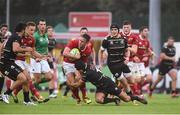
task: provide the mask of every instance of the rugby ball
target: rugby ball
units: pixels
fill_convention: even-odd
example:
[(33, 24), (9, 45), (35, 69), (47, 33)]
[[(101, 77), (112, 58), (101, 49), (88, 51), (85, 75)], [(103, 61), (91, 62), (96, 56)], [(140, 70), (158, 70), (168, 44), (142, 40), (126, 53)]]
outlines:
[(76, 55), (80, 53), (78, 48), (74, 48), (69, 52), (73, 55)]

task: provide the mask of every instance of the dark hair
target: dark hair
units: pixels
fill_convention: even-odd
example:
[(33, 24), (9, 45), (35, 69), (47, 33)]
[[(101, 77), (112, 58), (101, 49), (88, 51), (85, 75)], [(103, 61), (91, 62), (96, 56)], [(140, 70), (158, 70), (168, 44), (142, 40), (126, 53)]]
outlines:
[(83, 70), (83, 72), (86, 68), (86, 67), (85, 63), (81, 60), (77, 60), (76, 62), (75, 60), (75, 68), (78, 70)]
[(87, 27), (81, 27), (80, 31), (85, 30), (89, 31), (88, 30)]
[(86, 42), (90, 42), (88, 41), (92, 38), (87, 34), (84, 34), (80, 36), (86, 39)]
[(124, 22), (123, 20), (123, 26), (126, 25), (132, 25), (132, 24), (129, 20), (125, 20)]
[(42, 18), (38, 21), (38, 25), (40, 21), (45, 22), (46, 22), (46, 20)]
[(119, 25), (115, 23), (112, 23), (110, 27), (110, 29), (115, 28), (117, 28), (119, 32)]
[(14, 31), (17, 32), (23, 32), (21, 31), (25, 30), (26, 26), (26, 24), (21, 22), (17, 24)]
[(6, 24), (1, 24), (0, 28), (4, 27), (8, 27), (8, 25)]
[(25, 24), (28, 26), (36, 26), (36, 24), (32, 21), (30, 21)]
[(142, 26), (141, 28), (140, 26), (139, 32), (141, 32), (145, 29), (149, 29), (148, 28), (147, 26)]

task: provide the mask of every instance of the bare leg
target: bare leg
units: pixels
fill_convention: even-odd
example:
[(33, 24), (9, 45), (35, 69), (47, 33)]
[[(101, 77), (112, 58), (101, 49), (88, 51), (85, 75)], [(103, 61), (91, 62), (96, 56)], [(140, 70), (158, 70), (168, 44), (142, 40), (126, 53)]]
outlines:
[(152, 90), (154, 90), (156, 86), (163, 78), (159, 73), (158, 76), (158, 77), (154, 83), (152, 84), (151, 89)]
[(176, 87), (177, 79), (177, 72), (172, 70), (168, 73), (172, 80), (172, 85), (171, 83), (172, 87), (171, 85), (172, 88), (172, 91), (176, 91)]

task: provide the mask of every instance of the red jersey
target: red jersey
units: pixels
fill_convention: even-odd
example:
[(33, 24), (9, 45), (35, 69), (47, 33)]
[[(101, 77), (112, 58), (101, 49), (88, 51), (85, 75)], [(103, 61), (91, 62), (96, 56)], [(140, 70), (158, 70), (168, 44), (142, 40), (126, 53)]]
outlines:
[(137, 41), (136, 40), (138, 36), (135, 34), (129, 33), (131, 34), (126, 35), (122, 32), (120, 32), (120, 35), (126, 39), (127, 39), (128, 43), (128, 47), (130, 47), (134, 44), (137, 44)]
[[(133, 44), (137, 45), (137, 37), (139, 37), (135, 34), (130, 33), (127, 35), (126, 35), (122, 32), (120, 32), (120, 34), (123, 38), (127, 39), (128, 43), (128, 47), (132, 47), (132, 45), (135, 45)], [(130, 53), (129, 61), (133, 61), (133, 58), (134, 54)]]
[[(28, 36), (26, 37), (22, 37), (21, 42), (21, 47), (35, 47), (35, 39), (32, 37)], [(25, 61), (25, 56), (17, 56), (16, 59), (19, 60)]]
[(94, 46), (93, 45), (94, 41), (93, 40), (89, 40), (91, 41), (88, 43), (88, 45), (92, 50)]
[[(90, 41), (89, 43), (88, 43), (83, 50), (80, 50), (80, 45), (79, 47), (80, 41), (79, 39), (74, 39), (70, 41), (69, 42), (66, 47), (71, 48), (69, 49), (78, 48), (79, 49), (81, 57), (80, 59), (84, 62), (87, 63), (88, 59), (88, 56), (90, 56), (92, 51), (92, 46), (93, 46)], [(75, 63), (70, 60), (68, 59), (70, 58), (64, 57), (64, 61), (70, 63)]]
[(136, 54), (137, 56), (141, 61), (142, 63), (143, 61), (142, 60), (144, 57), (148, 57), (148, 61), (144, 62), (146, 68), (148, 66), (150, 57), (149, 53), (149, 49), (152, 49), (150, 47), (150, 43), (148, 39), (149, 38), (143, 38), (139, 35), (137, 40), (138, 44), (138, 49)]

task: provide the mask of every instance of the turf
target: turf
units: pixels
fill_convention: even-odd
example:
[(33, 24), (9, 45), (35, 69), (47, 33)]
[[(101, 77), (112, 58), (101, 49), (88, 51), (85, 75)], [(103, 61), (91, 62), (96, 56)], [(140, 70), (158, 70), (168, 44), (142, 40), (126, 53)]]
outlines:
[[(70, 96), (64, 100), (59, 93), (58, 98), (54, 99), (52, 99), (48, 102), (47, 103), (39, 104), (36, 106), (26, 106), (22, 104), (23, 100), (22, 95), (19, 95), (20, 102), (16, 105), (13, 101), (11, 97), (10, 100), (10, 104), (6, 104), (2, 102), (0, 102), (0, 114), (4, 113), (9, 114), (13, 113), (20, 114), (20, 113), (25, 114), (50, 114), (52, 113), (57, 114), (61, 113), (62, 114), (75, 114), (73, 113), (80, 114), (142, 114), (180, 114), (180, 98), (173, 99), (169, 96), (171, 95), (159, 94), (153, 95), (153, 99), (148, 99), (148, 105), (144, 105), (140, 104), (136, 106), (131, 103), (132, 102), (126, 103), (122, 102), (120, 106), (115, 106), (113, 103), (111, 104), (102, 105), (95, 103), (94, 98), (94, 94), (92, 93), (88, 96), (92, 99), (93, 103), (89, 104), (89, 105), (82, 103), (82, 105), (76, 105), (76, 103)], [(43, 94), (45, 97), (47, 94), (45, 91)]]

